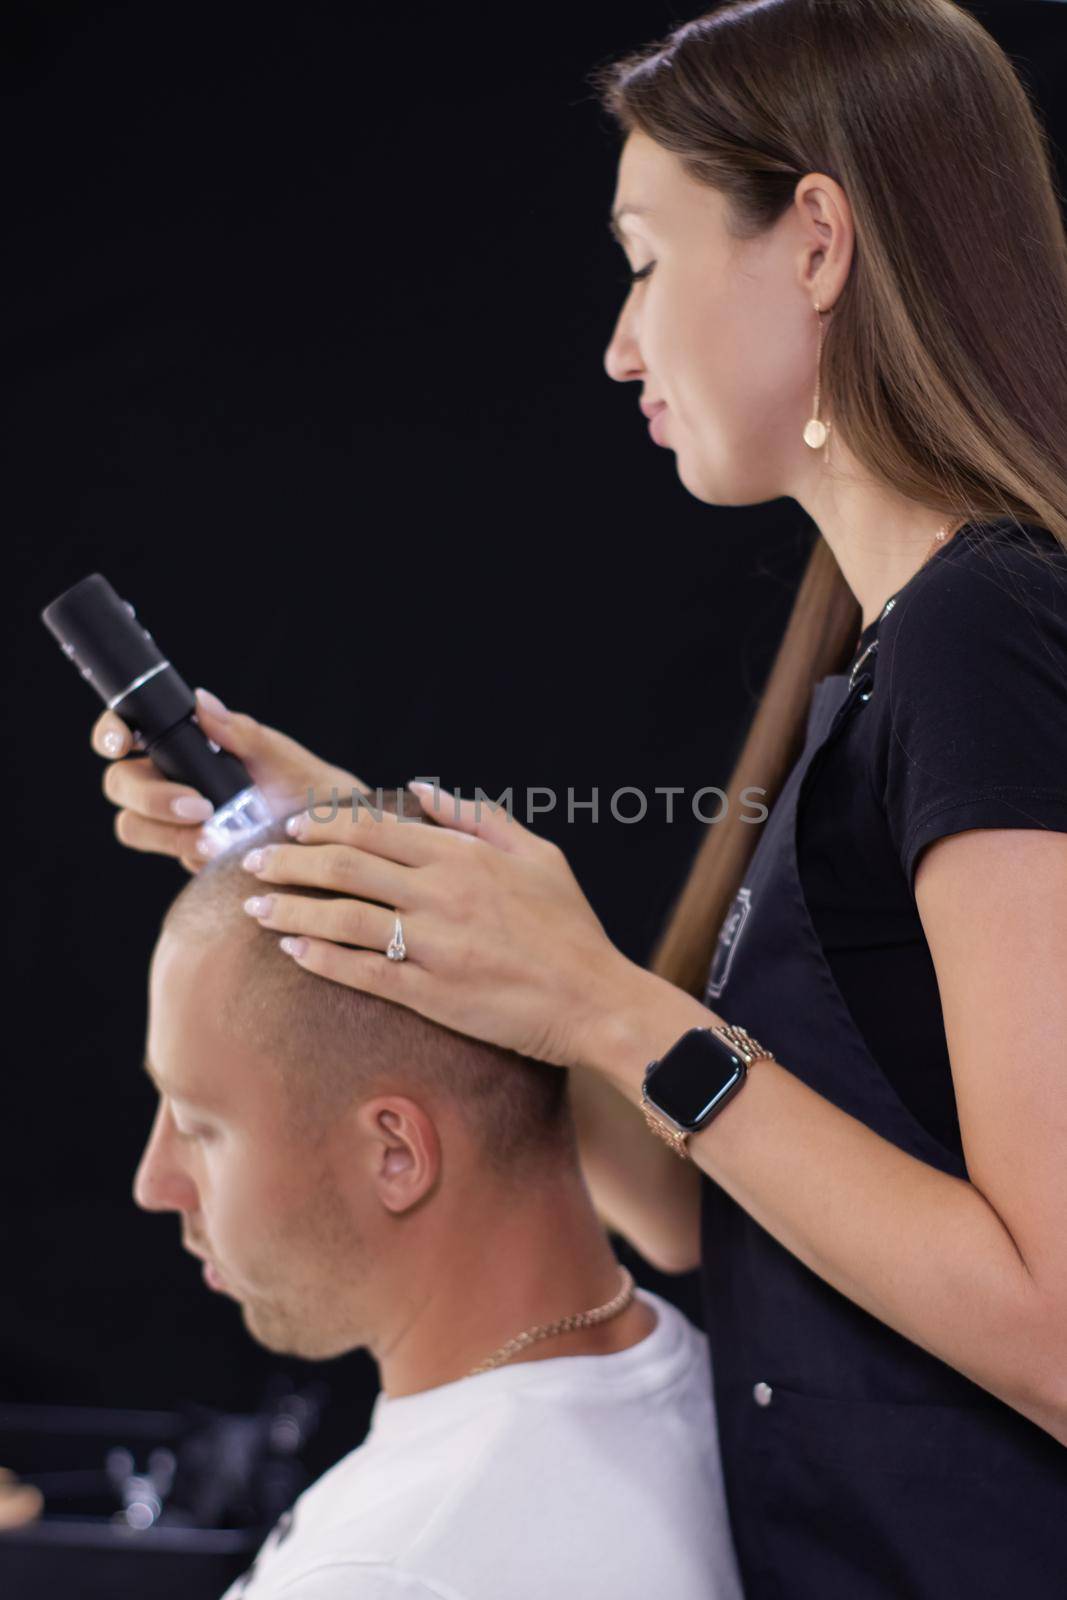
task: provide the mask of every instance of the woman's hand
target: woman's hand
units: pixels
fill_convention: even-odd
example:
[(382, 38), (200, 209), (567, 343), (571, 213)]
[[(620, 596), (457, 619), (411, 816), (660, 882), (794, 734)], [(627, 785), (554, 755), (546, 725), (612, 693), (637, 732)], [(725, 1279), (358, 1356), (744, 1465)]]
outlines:
[[(176, 857), (189, 872), (196, 873), (209, 857), (209, 845), (199, 826), (214, 812), (211, 803), (189, 786), (166, 779), (148, 757), (120, 760), (138, 745), (127, 726), (113, 711), (105, 710), (92, 728), (92, 747), (110, 762), (101, 782), (105, 796), (121, 809), (115, 819), (115, 837), (132, 849)], [(245, 714), (230, 712), (212, 695), (197, 689), (197, 720), (206, 735), (243, 762), (255, 783), (265, 795), (275, 815), (280, 817), (307, 803), (308, 790), (325, 799), (334, 787), (346, 799), (354, 786), (369, 795), (368, 786), (350, 772), (321, 760), (293, 739)]]
[[(412, 790), (441, 827), (362, 807), (325, 822), (305, 814), (296, 819), (295, 843), (265, 846), (243, 858), (256, 877), (248, 910), (266, 927), (297, 939), (282, 944), (304, 968), (342, 984), (398, 1002), (447, 1027), (559, 1067), (587, 1065), (587, 1044), (604, 1009), (621, 1004), (644, 974), (611, 943), (580, 888), (560, 848), (484, 802), (459, 801), (446, 793)], [(394, 932), (394, 908), (401, 918), (408, 959), (394, 962), (384, 954)], [(338, 898), (311, 898), (294, 893), (268, 893), (274, 884), (336, 890)]]

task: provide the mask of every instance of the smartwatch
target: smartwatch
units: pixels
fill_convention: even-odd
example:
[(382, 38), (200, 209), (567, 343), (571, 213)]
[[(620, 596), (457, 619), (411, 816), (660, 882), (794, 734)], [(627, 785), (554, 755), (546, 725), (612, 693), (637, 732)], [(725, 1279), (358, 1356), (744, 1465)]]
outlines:
[(774, 1059), (773, 1052), (759, 1044), (745, 1029), (735, 1025), (719, 1024), (711, 1027), (690, 1029), (662, 1057), (648, 1064), (643, 1081), (642, 1108), (648, 1125), (683, 1158), (689, 1158), (687, 1146), (690, 1135), (705, 1127), (742, 1086), (749, 1066), (758, 1059)]

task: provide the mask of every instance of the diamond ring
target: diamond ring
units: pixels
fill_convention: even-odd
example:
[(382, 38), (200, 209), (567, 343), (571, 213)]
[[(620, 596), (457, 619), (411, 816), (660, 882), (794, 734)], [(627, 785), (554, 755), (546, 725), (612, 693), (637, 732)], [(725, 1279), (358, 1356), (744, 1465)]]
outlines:
[(385, 952), (389, 960), (401, 961), (406, 959), (406, 950), (401, 921), (398, 914), (395, 918), (394, 934)]

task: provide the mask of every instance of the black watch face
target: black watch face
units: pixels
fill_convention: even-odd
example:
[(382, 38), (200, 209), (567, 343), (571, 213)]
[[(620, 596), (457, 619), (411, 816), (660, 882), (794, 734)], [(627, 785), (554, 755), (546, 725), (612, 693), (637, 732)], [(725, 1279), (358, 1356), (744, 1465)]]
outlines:
[(650, 1099), (681, 1127), (694, 1128), (703, 1123), (732, 1093), (744, 1076), (744, 1062), (723, 1040), (706, 1030), (694, 1029), (683, 1036), (652, 1069), (647, 1078), (646, 1087)]

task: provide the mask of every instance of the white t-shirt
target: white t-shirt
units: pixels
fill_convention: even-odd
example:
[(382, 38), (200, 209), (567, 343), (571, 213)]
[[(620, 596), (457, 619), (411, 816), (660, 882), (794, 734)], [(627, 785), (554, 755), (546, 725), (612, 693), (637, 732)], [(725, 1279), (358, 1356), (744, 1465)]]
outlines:
[(303, 1492), (265, 1541), (252, 1567), (227, 1590), (222, 1600), (493, 1600), (711, 1600), (742, 1600), (725, 1504), (706, 1338), (669, 1302), (640, 1288), (636, 1295), (659, 1313), (656, 1328), (637, 1344), (620, 1352), (513, 1363), (401, 1398), (378, 1394), (366, 1439)]

